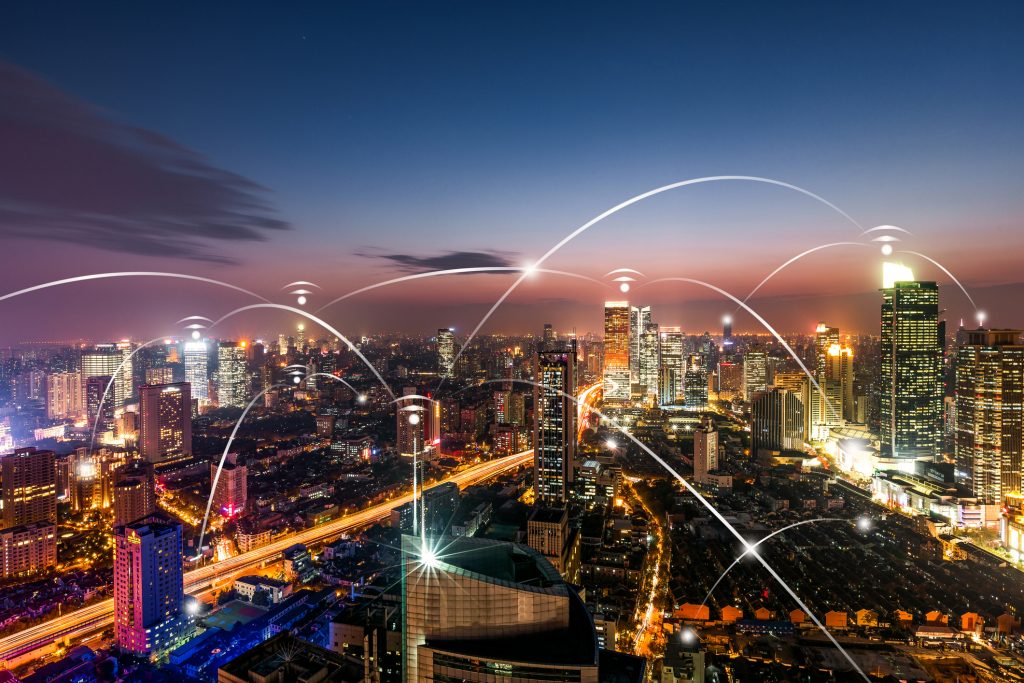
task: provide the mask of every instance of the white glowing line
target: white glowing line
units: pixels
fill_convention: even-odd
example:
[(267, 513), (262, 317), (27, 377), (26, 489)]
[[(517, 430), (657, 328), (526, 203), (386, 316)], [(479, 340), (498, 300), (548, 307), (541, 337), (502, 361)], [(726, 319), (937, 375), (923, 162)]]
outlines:
[(774, 270), (759, 283), (743, 300), (745, 302), (752, 298), (756, 292), (777, 274), (794, 262), (817, 251), (832, 247), (843, 246), (867, 246), (862, 243), (854, 242), (837, 242), (817, 246), (800, 253), (785, 262)]
[(520, 272), (526, 275), (537, 272), (581, 279), (605, 286), (606, 284), (597, 279), (576, 273), (550, 269), (542, 269), (530, 267), (513, 267), (467, 267), (418, 273), (392, 279), (363, 287), (343, 295), (325, 304), (317, 309), (317, 313), (334, 304), (359, 294), (379, 288), (412, 280), (442, 276), (463, 274), (484, 273)]
[[(863, 231), (863, 227), (838, 207), (822, 197), (795, 185), (772, 179), (754, 176), (714, 176), (685, 180), (660, 187), (635, 196), (609, 209), (588, 221), (558, 242), (534, 263), (534, 267), (539, 266), (577, 236), (604, 219), (631, 205), (650, 197), (664, 192), (686, 186), (710, 182), (735, 180), (757, 182), (778, 186), (793, 190), (815, 199), (837, 212)], [(522, 274), (495, 303), (471, 332), (467, 340), (454, 357), (453, 364), (459, 359), (464, 351), (493, 314), (529, 275), (529, 271)], [(437, 389), (445, 382), (443, 377)]]
[[(631, 432), (592, 406), (590, 410), (609, 423), (648, 454), (670, 474), (737, 538), (746, 547), (750, 547), (749, 543), (729, 521), (681, 475), (645, 444), (633, 436)], [(866, 681), (871, 681), (853, 659), (799, 597), (765, 559), (756, 553), (752, 554), (791, 597), (812, 621), (842, 654), (849, 663)], [(578, 404), (578, 399), (556, 388), (532, 381), (516, 379), (485, 380), (482, 384), (500, 382), (515, 382), (533, 385), (552, 393), (556, 393)]]
[(672, 281), (684, 282), (705, 287), (714, 291), (728, 298), (745, 310), (761, 323), (785, 349), (805, 374), (823, 399), (833, 416), (838, 419), (839, 415), (812, 374), (789, 345), (770, 323), (747, 304), (728, 292), (718, 287), (696, 279), (680, 277), (667, 277), (650, 281), (640, 286), (646, 286), (661, 282)]
[(889, 225), (879, 225), (863, 231), (861, 234), (864, 235), (878, 231), (895, 231), (910, 235), (914, 235), (911, 231), (897, 226)]
[(308, 281), (298, 281), (287, 284), (280, 289), (283, 291), (295, 286), (308, 286), (315, 287), (318, 289), (323, 289), (318, 285)]
[(211, 484), (211, 488), (205, 512), (197, 549), (197, 560), (202, 554), (203, 542), (212, 506), (212, 502), (223, 466), (237, 432), (248, 412), (263, 395), (273, 389), (286, 387), (286, 384), (277, 384), (262, 390), (255, 395), (245, 408), (235, 424), (226, 444)]
[(327, 322), (304, 310), (281, 304), (267, 303), (263, 304), (253, 304), (236, 309), (222, 316), (210, 325), (211, 329), (230, 317), (249, 310), (270, 308), (288, 311), (304, 317), (318, 324), (325, 329), (329, 331), (346, 344), (349, 349), (361, 360), (380, 382), (390, 396), (394, 397), (394, 393), (377, 370), (350, 340)]
[(139, 350), (157, 342), (167, 339), (167, 336), (162, 336), (148, 341), (131, 351), (120, 363), (106, 385), (100, 400), (96, 416), (93, 425), (90, 439), (89, 452), (91, 454), (94, 447), (95, 436), (100, 418), (103, 413), (103, 407), (111, 388), (117, 377), (122, 371), (125, 365)]
[(183, 274), (163, 272), (139, 271), (119, 272), (95, 274), (73, 277), (42, 284), (9, 293), (0, 297), (0, 301), (16, 297), (20, 295), (61, 285), (100, 279), (124, 277), (164, 277), (199, 281), (224, 287), (247, 294), (263, 301), (268, 301), (267, 299), (246, 289), (220, 281), (208, 278)]
[(905, 253), (914, 255), (923, 258), (939, 268), (959, 287), (971, 304), (973, 308), (977, 311), (977, 305), (962, 283), (944, 266), (940, 263), (932, 258), (922, 253), (911, 251), (900, 251), (899, 253)]
[(762, 544), (772, 538), (792, 528), (811, 523), (826, 522), (842, 522), (849, 521), (841, 518), (819, 518), (815, 519), (803, 520), (781, 528), (763, 537), (755, 543), (751, 544), (745, 541), (744, 543), (745, 549), (725, 571), (719, 577), (712, 586), (703, 600), (700, 606), (705, 606), (708, 600), (721, 582), (736, 565), (745, 557), (749, 554), (756, 554), (756, 549)]

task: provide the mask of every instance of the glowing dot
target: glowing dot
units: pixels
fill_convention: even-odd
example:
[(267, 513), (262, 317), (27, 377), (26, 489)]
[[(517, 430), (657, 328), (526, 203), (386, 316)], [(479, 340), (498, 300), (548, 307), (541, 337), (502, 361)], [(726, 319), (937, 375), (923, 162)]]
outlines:
[(192, 615), (198, 614), (199, 610), (199, 603), (195, 601), (189, 601), (186, 605), (186, 609), (189, 614)]
[(357, 397), (357, 401), (360, 403), (365, 403), (367, 399), (366, 395), (361, 394)]
[(732, 317), (729, 315), (725, 315), (722, 320), (723, 324), (728, 325), (732, 324)]
[(629, 291), (630, 289), (630, 285), (624, 282), (620, 284), (619, 288), (621, 292), (625, 293)]
[(420, 560), (422, 565), (432, 568), (437, 567), (439, 563), (438, 559), (434, 551), (431, 548), (423, 547)]
[(299, 384), (301, 380), (302, 379), (298, 376), (293, 377), (293, 381), (295, 384)]
[(682, 639), (684, 643), (693, 643), (695, 639), (695, 635), (692, 630), (687, 629), (687, 630), (682, 631)]
[(299, 331), (303, 331), (304, 329), (304, 325), (303, 323), (299, 323), (297, 326), (297, 328)]
[(194, 340), (198, 340), (201, 336), (199, 330), (193, 330), (191, 334), (192, 339)]
[(870, 530), (871, 526), (871, 519), (867, 517), (863, 517), (858, 520), (857, 525), (858, 529), (862, 531), (866, 531)]
[(613, 449), (617, 448), (617, 443), (613, 440), (609, 439), (610, 440), (607, 440), (605, 446), (609, 449)]
[(297, 297), (297, 301), (299, 305), (303, 305), (306, 304), (307, 300), (305, 296), (301, 295)]
[(890, 256), (893, 252), (893, 248), (891, 244), (886, 243), (881, 246), (881, 253), (886, 256)]
[(978, 321), (979, 327), (983, 327), (986, 317), (986, 313), (983, 311), (978, 311), (976, 315)]
[(533, 264), (527, 264), (523, 267), (524, 275), (528, 276), (532, 276), (536, 271), (536, 266)]
[(409, 424), (414, 425), (418, 424), (420, 422), (420, 418), (418, 414), (414, 413), (408, 417)]

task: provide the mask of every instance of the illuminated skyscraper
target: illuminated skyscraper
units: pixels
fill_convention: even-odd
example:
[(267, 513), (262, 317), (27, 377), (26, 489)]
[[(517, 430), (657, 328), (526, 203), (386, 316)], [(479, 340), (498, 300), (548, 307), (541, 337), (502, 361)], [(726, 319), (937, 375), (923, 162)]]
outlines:
[(551, 323), (544, 323), (543, 328), (542, 341), (546, 343), (549, 342), (553, 342), (557, 340), (557, 335)]
[(437, 346), (437, 368), (438, 374), (442, 377), (450, 377), (453, 373), (454, 369), (455, 349), (455, 340), (453, 330), (445, 328), (441, 328), (437, 330), (436, 342)]
[(685, 402), (684, 387), (684, 335), (679, 327), (673, 327), (661, 326), (660, 331), (660, 356), (661, 378), (659, 391), (660, 397), (659, 401), (661, 405), (679, 405)]
[(217, 395), (217, 402), (220, 407), (245, 407), (249, 400), (249, 378), (247, 370), (246, 357), (247, 341), (239, 342), (220, 342), (218, 346)]
[[(111, 380), (110, 376), (95, 376), (86, 378), (83, 399), (85, 404), (87, 420), (89, 425), (96, 425), (97, 433), (112, 429), (114, 424), (114, 409), (112, 397), (108, 394), (105, 401), (103, 400), (106, 389)], [(97, 416), (102, 409), (102, 415), (97, 422)]]
[(743, 355), (743, 385), (744, 399), (749, 402), (753, 400), (755, 394), (766, 390), (769, 382), (768, 373), (768, 361), (766, 352), (758, 350), (748, 350)]
[(719, 466), (718, 457), (718, 433), (711, 421), (706, 421), (694, 431), (694, 480), (698, 483), (705, 483), (708, 479), (707, 475), (711, 472), (717, 471)]
[(732, 316), (727, 314), (728, 315), (723, 316), (723, 337), (722, 354), (725, 359), (729, 359), (731, 355), (735, 350), (735, 341), (733, 337), (732, 327), (733, 321)]
[(155, 477), (152, 463), (138, 460), (122, 466), (114, 471), (113, 499), (114, 515), (114, 526), (122, 526), (141, 519), (154, 513), (156, 509)]
[(173, 648), (189, 635), (191, 621), (183, 612), (182, 532), (181, 525), (170, 521), (143, 520), (115, 528), (114, 581), (114, 631), (117, 644), (121, 650), (143, 656), (154, 656)]
[(708, 406), (708, 375), (704, 357), (700, 354), (692, 354), (688, 356), (684, 377), (684, 391), (685, 399), (684, 404), (687, 409), (697, 411), (706, 410)]
[(189, 383), (191, 396), (196, 399), (200, 405), (207, 405), (210, 401), (209, 391), (208, 350), (205, 340), (196, 340), (185, 343), (184, 348), (185, 381)]
[(122, 373), (131, 373), (132, 369), (131, 360), (121, 368), (122, 352), (113, 344), (101, 344), (82, 354), (81, 362), (81, 373), (84, 390), (89, 379), (95, 377), (115, 377), (110, 394), (107, 399), (113, 407), (123, 406), (129, 395), (125, 393), (126, 386), (121, 378)]
[[(227, 458), (221, 470), (213, 495), (213, 509), (224, 517), (234, 517), (244, 513), (247, 503), (247, 468), (244, 464), (240, 464), (237, 459), (237, 454), (231, 453)], [(215, 478), (219, 462), (210, 462), (211, 487)]]
[(631, 389), (630, 364), (630, 308), (628, 302), (620, 301), (607, 301), (604, 307), (604, 354), (603, 391), (604, 401), (612, 403), (624, 403), (629, 401)]
[(1022, 480), (1022, 451), (1024, 435), (1024, 351), (1020, 330), (993, 330), (979, 329), (966, 332), (967, 339), (957, 348), (956, 381), (956, 427), (955, 448), (958, 477), (984, 503), (1002, 503), (1008, 493), (1020, 493)]
[(840, 426), (847, 420), (852, 421), (855, 408), (853, 396), (854, 377), (853, 366), (853, 352), (850, 347), (841, 343), (839, 329), (819, 323), (816, 329), (815, 346), (815, 378), (821, 391), (811, 385), (811, 432), (810, 437), (819, 440), (827, 439), (830, 429)]
[(535, 494), (537, 503), (556, 506), (567, 502), (572, 482), (577, 440), (577, 406), (575, 402), (577, 377), (577, 351), (575, 339), (565, 343), (555, 342), (541, 344), (538, 350), (534, 375), (539, 386), (534, 387), (534, 430), (533, 438), (535, 453)]
[(933, 459), (941, 453), (942, 439), (941, 423), (942, 411), (942, 341), (939, 334), (938, 309), (938, 288), (935, 282), (914, 281), (911, 269), (887, 262), (884, 266), (881, 313), (880, 374), (880, 436), (881, 454), (886, 457)]
[(83, 385), (81, 373), (75, 372), (64, 372), (47, 375), (47, 418), (52, 419), (73, 419), (79, 417), (85, 413), (83, 398)]
[(751, 453), (756, 456), (760, 450), (802, 450), (804, 441), (804, 406), (797, 396), (786, 389), (776, 387), (757, 394), (752, 404)]
[(30, 447), (16, 450), (13, 454), (3, 456), (0, 460), (0, 477), (2, 475), (3, 527), (12, 527), (38, 521), (56, 522), (56, 473), (54, 452)]
[(640, 336), (638, 348), (639, 361), (638, 366), (639, 373), (638, 382), (641, 387), (642, 392), (649, 396), (657, 397), (658, 393), (660, 370), (660, 345), (659, 328), (656, 323), (649, 323)]
[(192, 451), (191, 418), (191, 398), (189, 382), (171, 384), (145, 385), (139, 388), (140, 410), (140, 428), (138, 445), (141, 457), (152, 464), (176, 458), (190, 456)]
[[(629, 351), (630, 357), (629, 364), (632, 384), (641, 384), (640, 374), (641, 339), (651, 322), (651, 306), (630, 307), (630, 336), (629, 341), (630, 347)], [(641, 388), (641, 393), (646, 393), (646, 388)]]
[(403, 391), (403, 400), (398, 403), (397, 418), (397, 447), (400, 456), (410, 458), (414, 456), (421, 459), (428, 459), (440, 452), (441, 440), (440, 420), (441, 416), (441, 406), (438, 402), (419, 397), (415, 387), (405, 387)]

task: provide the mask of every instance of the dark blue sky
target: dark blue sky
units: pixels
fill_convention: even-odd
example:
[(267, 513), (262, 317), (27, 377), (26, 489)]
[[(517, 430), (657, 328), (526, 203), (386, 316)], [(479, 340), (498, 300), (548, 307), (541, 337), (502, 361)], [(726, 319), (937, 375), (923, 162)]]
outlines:
[[(301, 276), (339, 293), (396, 273), (394, 256), (431, 257), (454, 251), (494, 252), (495, 261), (519, 264), (533, 260), (574, 227), (629, 196), (684, 178), (719, 174), (766, 175), (810, 189), (842, 207), (866, 227), (886, 223), (910, 228), (918, 240), (907, 248), (929, 252), (976, 288), (1019, 282), (1024, 169), (1023, 6), (1014, 2), (334, 3), (103, 4), (34, 2), (10, 5), (0, 26), (0, 60), (19, 71), (7, 84), (16, 98), (34, 98), (34, 78), (67, 97), (49, 104), (61, 130), (129, 148), (138, 155), (109, 178), (81, 160), (103, 158), (90, 144), (67, 165), (62, 157), (70, 145), (47, 135), (47, 107), (32, 108), (32, 145), (18, 145), (5, 163), (25, 194), (0, 198), (21, 213), (0, 217), (0, 229), (20, 250), (0, 280), (5, 291), (57, 277), (106, 269), (173, 269), (227, 279), (271, 292)], [(549, 265), (599, 276), (616, 266), (638, 267), (650, 276), (700, 276), (743, 296), (763, 275), (801, 249), (858, 236), (839, 216), (797, 194), (762, 186), (725, 184), (682, 190), (646, 202), (615, 217), (568, 247)], [(822, 316), (869, 332), (878, 312), (841, 303), (877, 288), (878, 258), (841, 251), (801, 265), (764, 290), (764, 303), (784, 328), (798, 329)], [(432, 326), (415, 314), (423, 297), (438, 302), (433, 317), (459, 317), (459, 304), (470, 303), (467, 321), (497, 295), (507, 280), (488, 276), (381, 294), (400, 321), (390, 322), (353, 307), (351, 317), (365, 327)], [(603, 292), (554, 281), (513, 301), (504, 319), (508, 328), (530, 323), (548, 312), (525, 304), (547, 298), (550, 315), (586, 328), (598, 319)], [(204, 188), (156, 173), (127, 207), (139, 168), (202, 154)], [(722, 305), (709, 301), (678, 310), (661, 321), (694, 329), (711, 325)], [(20, 165), (25, 156), (66, 167), (67, 205), (30, 185), (50, 178), (46, 164)], [(96, 213), (116, 219), (127, 211), (132, 219), (92, 241)], [(908, 260), (922, 276), (945, 279), (924, 261)], [(676, 292), (650, 292), (653, 300), (676, 306)], [(831, 296), (802, 303), (797, 317), (790, 296)], [(115, 194), (99, 210), (84, 199)], [(948, 294), (951, 312), (962, 315), (962, 301)], [(86, 110), (78, 119), (62, 114), (76, 104)], [(75, 211), (90, 218), (67, 227)], [(191, 210), (173, 216), (175, 200)], [(984, 306), (1000, 311), (999, 295)]]

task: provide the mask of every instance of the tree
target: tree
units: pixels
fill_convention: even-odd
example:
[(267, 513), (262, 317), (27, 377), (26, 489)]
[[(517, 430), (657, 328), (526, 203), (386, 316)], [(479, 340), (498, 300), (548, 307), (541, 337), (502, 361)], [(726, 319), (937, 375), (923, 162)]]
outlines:
[(272, 597), (269, 591), (265, 589), (259, 589), (253, 593), (252, 602), (255, 606), (268, 607), (272, 602)]

